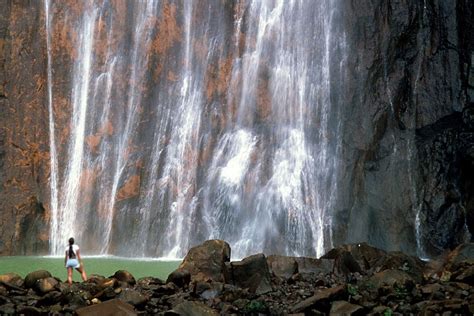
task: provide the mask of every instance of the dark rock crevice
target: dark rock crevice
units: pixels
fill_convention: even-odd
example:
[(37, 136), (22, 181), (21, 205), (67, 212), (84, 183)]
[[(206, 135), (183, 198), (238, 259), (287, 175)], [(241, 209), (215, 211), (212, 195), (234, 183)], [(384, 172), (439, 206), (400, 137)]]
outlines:
[[(474, 134), (467, 120), (462, 118), (467, 115), (457, 112), (439, 120), (435, 123), (417, 130), (417, 146), (418, 150), (421, 176), (423, 185), (421, 198), (422, 202), (420, 213), (422, 221), (420, 230), (422, 244), (427, 255), (437, 255), (447, 248), (453, 248), (467, 239), (472, 239), (474, 223), (472, 221), (474, 209), (472, 203), (474, 192), (472, 184), (474, 159)], [(468, 111), (469, 105), (464, 112)]]

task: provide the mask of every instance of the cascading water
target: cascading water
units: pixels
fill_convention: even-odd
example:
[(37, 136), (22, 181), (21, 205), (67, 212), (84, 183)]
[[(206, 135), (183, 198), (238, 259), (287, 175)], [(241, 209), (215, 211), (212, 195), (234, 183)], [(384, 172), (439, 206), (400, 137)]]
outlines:
[(53, 98), (52, 89), (53, 83), (52, 72), (51, 33), (50, 35), (51, 24), (50, 9), (49, 11), (50, 4), (50, 0), (44, 0), (45, 21), (47, 52), (47, 94), (49, 118), (49, 132), (50, 140), (49, 138), (50, 152), (50, 195), (51, 215), (52, 220), (51, 224), (52, 228), (51, 230), (55, 232), (51, 234), (51, 247), (56, 252), (55, 246), (58, 242), (57, 238), (60, 238), (58, 231), (59, 231), (58, 227), (58, 165), (56, 148), (55, 127), (54, 119)]
[[(206, 239), (219, 238), (229, 242), (236, 258), (257, 252), (320, 256), (331, 244), (331, 208), (337, 198), (338, 161), (340, 153), (338, 106), (332, 96), (332, 75), (340, 73), (344, 57), (344, 39), (335, 29), (338, 6), (335, 1), (240, 1), (232, 3), (185, 1), (135, 1), (124, 6), (105, 0), (82, 5), (80, 18), (75, 24), (73, 16), (53, 20), (77, 31), (74, 41), (75, 53), (72, 59), (70, 133), (65, 144), (57, 144), (51, 137), (51, 148), (62, 146), (67, 155), (57, 163), (62, 175), (52, 189), (59, 186), (57, 211), (52, 211), (51, 252), (59, 255), (67, 238), (74, 235), (92, 252), (137, 256), (183, 256), (188, 248)], [(48, 41), (48, 53), (55, 40), (53, 35)], [(47, 35), (53, 26), (47, 17)], [(45, 1), (45, 9), (49, 15), (49, 2)], [(54, 133), (55, 125), (51, 118), (50, 127)]]

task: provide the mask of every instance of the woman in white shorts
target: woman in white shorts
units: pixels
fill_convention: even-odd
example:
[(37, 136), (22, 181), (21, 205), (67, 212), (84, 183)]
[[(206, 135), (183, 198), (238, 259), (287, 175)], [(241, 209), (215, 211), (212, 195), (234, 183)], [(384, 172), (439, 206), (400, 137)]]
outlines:
[(72, 285), (72, 278), (73, 268), (77, 270), (81, 275), (83, 281), (87, 281), (87, 276), (84, 267), (80, 254), (79, 246), (74, 244), (74, 238), (71, 237), (69, 240), (69, 245), (66, 249), (65, 256), (65, 267), (67, 268), (68, 278), (68, 283)]

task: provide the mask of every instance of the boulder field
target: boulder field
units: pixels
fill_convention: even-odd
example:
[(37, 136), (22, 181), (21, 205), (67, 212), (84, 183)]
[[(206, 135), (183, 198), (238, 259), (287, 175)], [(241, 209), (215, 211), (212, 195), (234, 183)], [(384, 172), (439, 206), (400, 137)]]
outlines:
[(449, 253), (427, 262), (400, 252), (387, 252), (370, 246), (364, 243), (343, 245), (331, 250), (319, 259), (313, 258), (257, 254), (245, 258), (239, 261), (231, 261), (231, 247), (223, 240), (208, 240), (202, 244), (191, 248), (179, 267), (164, 280), (150, 276), (136, 280), (129, 272), (121, 270), (108, 277), (91, 275), (87, 282), (67, 284), (44, 270), (31, 272), (24, 278), (14, 273), (0, 275), (0, 314), (51, 315), (264, 315), (447, 315), (470, 315), (474, 313), (474, 243), (462, 244)]

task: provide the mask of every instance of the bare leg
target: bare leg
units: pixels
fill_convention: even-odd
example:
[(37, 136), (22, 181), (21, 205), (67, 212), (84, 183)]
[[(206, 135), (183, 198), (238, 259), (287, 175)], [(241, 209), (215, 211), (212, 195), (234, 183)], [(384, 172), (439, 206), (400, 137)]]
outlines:
[(68, 273), (67, 279), (69, 284), (71, 285), (72, 283), (72, 277), (73, 269), (72, 267), (68, 267), (67, 270), (67, 275)]
[(81, 276), (83, 281), (87, 281), (87, 276), (85, 271), (82, 266), (76, 269), (80, 274), (81, 272)]

